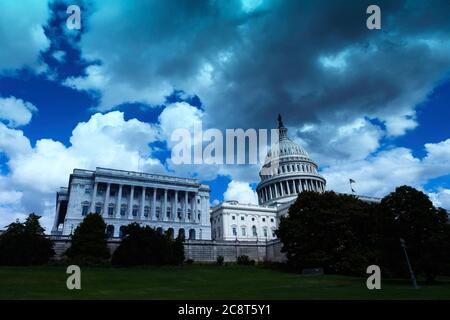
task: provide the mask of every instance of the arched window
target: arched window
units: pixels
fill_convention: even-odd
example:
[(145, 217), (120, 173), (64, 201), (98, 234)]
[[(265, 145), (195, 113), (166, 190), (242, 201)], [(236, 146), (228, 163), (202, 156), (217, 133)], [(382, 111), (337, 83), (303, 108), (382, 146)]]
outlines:
[(180, 228), (178, 234), (178, 238), (182, 239), (184, 242), (185, 238), (185, 230), (184, 228)]
[(253, 237), (257, 237), (257, 230), (256, 226), (252, 226), (252, 233)]
[(173, 228), (169, 228), (167, 231), (167, 234), (170, 239), (174, 239), (174, 230)]
[(195, 229), (190, 229), (189, 232), (189, 239), (191, 240), (195, 240), (196, 236), (196, 234)]
[(163, 234), (163, 228), (162, 227), (158, 227), (156, 230), (158, 234)]
[(114, 237), (114, 226), (112, 225), (108, 225), (106, 229), (106, 234), (107, 238), (111, 238)]
[(125, 226), (121, 226), (119, 229), (119, 237), (122, 238), (125, 236), (125, 228), (126, 228)]

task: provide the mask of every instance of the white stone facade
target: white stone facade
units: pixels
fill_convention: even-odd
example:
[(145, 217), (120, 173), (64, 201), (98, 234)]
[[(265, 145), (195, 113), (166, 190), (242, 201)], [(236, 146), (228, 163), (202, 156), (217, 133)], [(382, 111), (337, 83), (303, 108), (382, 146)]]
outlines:
[(275, 230), (278, 224), (277, 219), (277, 208), (275, 207), (247, 204), (241, 204), (235, 201), (227, 201), (219, 204), (211, 209), (212, 235), (212, 240), (266, 241), (276, 239)]
[(207, 240), (211, 239), (210, 210), (209, 200), (210, 190), (208, 186), (200, 183), (197, 179), (182, 178), (128, 171), (101, 168), (97, 168), (95, 171), (75, 169), (70, 176), (68, 188), (62, 188), (57, 194), (57, 209), (52, 234), (57, 235), (70, 235), (87, 214), (91, 212), (101, 213), (107, 225), (107, 233), (109, 237), (121, 237), (121, 227), (134, 222), (153, 227), (160, 231), (167, 231), (175, 237), (181, 235), (188, 239), (196, 239)]

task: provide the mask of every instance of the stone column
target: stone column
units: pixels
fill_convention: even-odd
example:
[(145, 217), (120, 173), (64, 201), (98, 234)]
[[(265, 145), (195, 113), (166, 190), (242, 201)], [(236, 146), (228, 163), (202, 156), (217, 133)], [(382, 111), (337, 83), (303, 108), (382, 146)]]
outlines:
[(156, 188), (153, 188), (153, 196), (152, 201), (151, 214), (151, 218), (152, 220), (156, 220)]
[(128, 218), (132, 217), (133, 204), (134, 196), (134, 186), (130, 186), (130, 194), (129, 203), (128, 214)]
[(97, 193), (98, 183), (96, 182), (94, 182), (94, 187), (92, 193), (91, 201), (90, 212), (91, 213), (95, 212), (95, 204)]
[(107, 183), (107, 187), (105, 197), (103, 211), (103, 215), (104, 217), (108, 217), (109, 200), (110, 192), (110, 183)]
[(162, 209), (163, 213), (163, 217), (162, 217), (165, 222), (167, 219), (167, 191), (169, 190), (165, 189), (164, 190), (164, 195), (163, 210)]
[(117, 195), (116, 210), (115, 214), (116, 218), (118, 216), (120, 217), (121, 202), (122, 196), (122, 185), (119, 185), (118, 196)]
[(173, 219), (171, 220), (178, 220), (178, 190), (173, 191), (175, 192), (174, 199), (174, 204), (173, 208), (174, 212)]
[(197, 205), (197, 195), (198, 194), (194, 193), (194, 211), (193, 220), (194, 222), (198, 222), (198, 218)]
[(142, 188), (141, 203), (140, 212), (140, 216), (141, 220), (145, 218), (144, 215), (145, 200), (145, 196), (146, 188), (144, 185)]
[(188, 208), (188, 191), (185, 191), (185, 201), (183, 213), (184, 215), (184, 221), (187, 222)]

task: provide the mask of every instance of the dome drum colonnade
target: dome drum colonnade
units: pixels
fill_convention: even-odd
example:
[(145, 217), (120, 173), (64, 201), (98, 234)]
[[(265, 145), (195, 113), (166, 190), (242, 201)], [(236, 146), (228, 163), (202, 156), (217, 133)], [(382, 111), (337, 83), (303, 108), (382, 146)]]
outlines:
[[(287, 129), (283, 124), (280, 115), (278, 118), (279, 140), (278, 147), (268, 152), (264, 166), (260, 173), (261, 180), (256, 189), (260, 205), (270, 205), (276, 202), (284, 202), (291, 199), (301, 192), (306, 191), (325, 192), (326, 180), (317, 172), (317, 164), (312, 160), (304, 149), (290, 139), (287, 134)], [(275, 169), (269, 169), (271, 166)]]

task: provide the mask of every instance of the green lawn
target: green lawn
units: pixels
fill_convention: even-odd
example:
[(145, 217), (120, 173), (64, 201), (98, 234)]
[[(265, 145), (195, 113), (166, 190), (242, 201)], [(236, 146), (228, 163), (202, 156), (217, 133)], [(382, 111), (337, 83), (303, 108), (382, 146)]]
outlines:
[(369, 291), (365, 285), (365, 278), (326, 275), (322, 276), (306, 276), (273, 270), (261, 267), (188, 265), (181, 267), (161, 267), (120, 269), (112, 268), (82, 268), (82, 290), (67, 290), (66, 285), (67, 274), (64, 267), (0, 267), (0, 299), (145, 299), (450, 299), (450, 278), (443, 278), (436, 284), (428, 286), (422, 285), (419, 290), (414, 290), (408, 281), (382, 280), (382, 289)]

